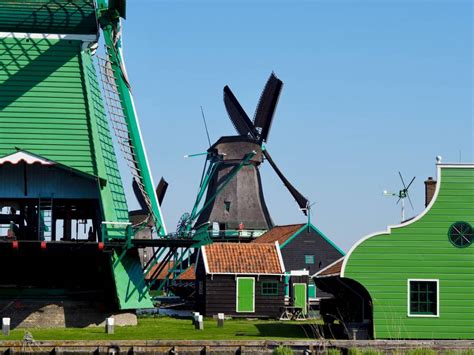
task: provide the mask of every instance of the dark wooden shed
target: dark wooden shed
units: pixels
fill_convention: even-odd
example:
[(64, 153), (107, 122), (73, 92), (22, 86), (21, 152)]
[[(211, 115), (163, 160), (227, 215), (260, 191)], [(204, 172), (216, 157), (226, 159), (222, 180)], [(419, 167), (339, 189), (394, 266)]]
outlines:
[(207, 316), (211, 316), (220, 313), (236, 317), (246, 317), (279, 318), (284, 304), (284, 266), (277, 243), (269, 244), (261, 244), (213, 243), (213, 244), (202, 247), (196, 268), (196, 305), (199, 312)]
[(310, 276), (344, 256), (344, 252), (338, 247), (333, 242), (311, 223), (299, 224), (276, 226), (252, 242), (254, 244), (274, 243), (278, 242), (286, 269), (286, 295), (293, 299), (294, 285), (303, 288), (302, 284), (306, 283), (307, 296), (310, 300), (319, 300), (320, 298), (329, 297), (329, 295), (321, 290), (316, 288), (311, 278), (297, 274), (303, 270), (307, 270)]

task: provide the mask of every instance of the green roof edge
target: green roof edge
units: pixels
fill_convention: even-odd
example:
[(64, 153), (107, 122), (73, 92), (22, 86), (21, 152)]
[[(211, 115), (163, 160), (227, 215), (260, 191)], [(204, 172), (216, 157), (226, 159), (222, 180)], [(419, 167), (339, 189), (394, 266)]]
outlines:
[(280, 249), (284, 247), (288, 244), (302, 232), (305, 228), (309, 227), (311, 228), (321, 236), (322, 236), (324, 240), (325, 240), (337, 250), (344, 256), (346, 255), (344, 251), (343, 251), (331, 240), (323, 233), (311, 223), (309, 222), (305, 224), (299, 229), (288, 239), (283, 243), (280, 245)]

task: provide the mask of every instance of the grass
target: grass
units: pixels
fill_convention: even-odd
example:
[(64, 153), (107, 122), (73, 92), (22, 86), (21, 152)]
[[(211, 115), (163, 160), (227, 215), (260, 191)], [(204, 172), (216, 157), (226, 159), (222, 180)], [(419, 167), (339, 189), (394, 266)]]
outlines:
[[(36, 341), (41, 340), (270, 340), (285, 340), (313, 338), (311, 327), (318, 321), (293, 321), (281, 322), (273, 320), (242, 320), (238, 319), (226, 320), (224, 328), (218, 328), (216, 319), (204, 319), (204, 331), (195, 330), (190, 319), (182, 319), (167, 317), (147, 317), (138, 319), (138, 326), (115, 327), (115, 334), (106, 334), (104, 327), (73, 328), (29, 329)], [(15, 329), (7, 336), (0, 335), (0, 340), (22, 340), (24, 335), (24, 329)]]

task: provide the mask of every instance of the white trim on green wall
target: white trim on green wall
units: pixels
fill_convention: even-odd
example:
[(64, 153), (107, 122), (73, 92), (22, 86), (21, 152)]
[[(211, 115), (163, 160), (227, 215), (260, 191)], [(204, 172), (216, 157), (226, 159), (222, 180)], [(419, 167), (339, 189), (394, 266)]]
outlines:
[[(408, 279), (407, 282), (407, 316), (410, 317), (416, 317), (427, 318), (425, 317), (434, 318), (438, 318), (440, 315), (440, 308), (439, 287), (439, 279)], [(435, 282), (436, 284), (436, 314), (412, 314), (410, 310), (410, 296), (411, 292), (410, 287), (410, 282), (413, 282), (411, 281), (430, 282)]]

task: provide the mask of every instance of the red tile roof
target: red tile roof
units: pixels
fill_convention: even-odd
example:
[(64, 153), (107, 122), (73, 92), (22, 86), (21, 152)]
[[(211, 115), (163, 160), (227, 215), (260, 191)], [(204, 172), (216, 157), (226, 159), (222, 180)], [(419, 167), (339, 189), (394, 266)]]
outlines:
[[(154, 279), (161, 280), (165, 279), (165, 278), (169, 271), (173, 267), (174, 263), (172, 262), (168, 262), (163, 268), (158, 275), (154, 277)], [(151, 280), (157, 269), (161, 267), (162, 263), (163, 262), (159, 262), (153, 266), (150, 270), (145, 277), (146, 280)], [(171, 279), (172, 277), (172, 273), (170, 277)]]
[(252, 242), (255, 243), (275, 243), (277, 240), (280, 246), (281, 245), (294, 235), (298, 230), (302, 228), (305, 224), (294, 224), (292, 225), (276, 226), (259, 237)]
[(344, 260), (344, 256), (326, 267), (318, 271), (314, 276), (314, 277), (319, 278), (317, 277), (322, 277), (339, 276), (341, 271), (342, 265)]
[(279, 252), (275, 244), (236, 243), (213, 243), (202, 248), (203, 255), (207, 263), (207, 273), (229, 273), (268, 274), (280, 274), (284, 273), (284, 267), (282, 264)]
[[(194, 264), (193, 264), (176, 278), (178, 279), (188, 281), (192, 280), (195, 280), (195, 271)], [(174, 263), (175, 262), (168, 262), (160, 272), (155, 278), (155, 279), (159, 280), (163, 280), (166, 276), (171, 268), (173, 267)], [(153, 275), (156, 271), (162, 264), (163, 263), (159, 262), (157, 264), (153, 266), (147, 274), (145, 278), (147, 280), (151, 280), (151, 279)], [(171, 273), (169, 277), (171, 280), (173, 277), (173, 273)]]
[(196, 279), (195, 274), (195, 267), (193, 263), (189, 268), (179, 275), (177, 279), (180, 280), (191, 281)]

